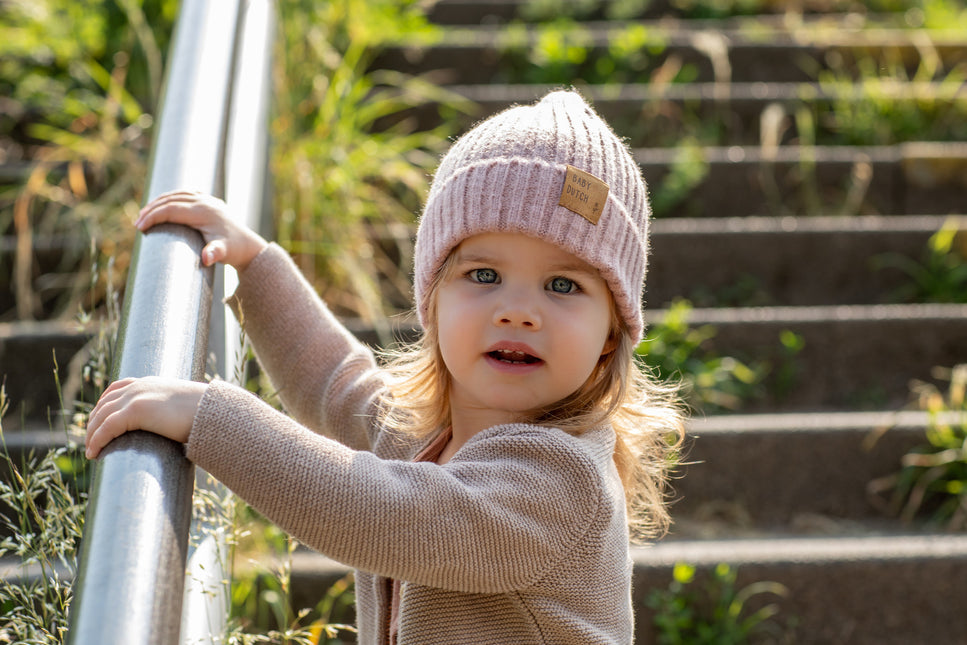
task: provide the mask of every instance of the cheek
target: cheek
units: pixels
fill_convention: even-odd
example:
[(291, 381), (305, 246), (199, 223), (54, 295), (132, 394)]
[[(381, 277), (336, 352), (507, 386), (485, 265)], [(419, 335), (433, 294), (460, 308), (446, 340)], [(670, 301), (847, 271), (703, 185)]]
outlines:
[(609, 317), (589, 316), (591, 317), (572, 318), (561, 342), (566, 344), (570, 349), (574, 368), (581, 375), (575, 374), (575, 378), (583, 379), (590, 375), (600, 358), (602, 354), (606, 352), (611, 328)]
[(452, 294), (441, 292), (437, 302), (437, 331), (439, 348), (446, 364), (452, 370), (452, 365), (460, 358), (460, 350), (470, 347), (469, 340), (473, 334), (472, 325), (474, 320), (466, 306), (462, 305), (460, 299), (452, 296)]

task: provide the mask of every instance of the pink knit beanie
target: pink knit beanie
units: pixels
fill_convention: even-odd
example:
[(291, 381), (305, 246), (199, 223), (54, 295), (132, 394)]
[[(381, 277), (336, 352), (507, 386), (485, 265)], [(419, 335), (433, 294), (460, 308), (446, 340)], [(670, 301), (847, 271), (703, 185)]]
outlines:
[(466, 238), (486, 232), (513, 232), (529, 235), (559, 246), (597, 268), (606, 281), (633, 338), (640, 339), (643, 331), (641, 307), (647, 252), (648, 200), (640, 169), (624, 144), (576, 91), (554, 91), (534, 105), (513, 107), (484, 121), (460, 138), (443, 158), (435, 175), (419, 226), (415, 252), (415, 296), (421, 322), (426, 323), (429, 286), (450, 252)]

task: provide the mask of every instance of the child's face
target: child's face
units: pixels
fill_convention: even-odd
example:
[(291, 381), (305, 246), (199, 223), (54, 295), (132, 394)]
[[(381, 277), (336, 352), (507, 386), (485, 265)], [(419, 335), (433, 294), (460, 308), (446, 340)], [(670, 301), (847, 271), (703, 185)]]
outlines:
[(589, 377), (601, 355), (614, 349), (608, 339), (611, 326), (611, 295), (606, 283), (595, 268), (555, 245), (522, 234), (488, 233), (467, 238), (455, 251), (449, 271), (437, 291), (437, 319), (440, 350), (452, 378), (451, 415), (455, 426), (465, 419), (481, 428), (518, 420), (521, 413), (552, 404), (575, 392)]

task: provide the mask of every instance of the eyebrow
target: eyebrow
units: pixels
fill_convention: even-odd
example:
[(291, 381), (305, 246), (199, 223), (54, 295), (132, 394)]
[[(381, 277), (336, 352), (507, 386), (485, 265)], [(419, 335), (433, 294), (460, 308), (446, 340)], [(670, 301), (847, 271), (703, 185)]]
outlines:
[[(577, 262), (568, 261), (552, 264), (547, 269), (548, 272), (560, 272), (577, 273), (592, 276), (600, 276), (600, 271), (591, 265), (578, 260)], [(487, 264), (494, 263), (499, 263), (500, 259), (495, 256), (476, 253), (467, 253), (458, 249), (454, 257), (455, 263)]]
[(564, 262), (565, 263), (555, 264), (550, 267), (550, 271), (560, 271), (580, 273), (591, 275), (599, 275), (600, 271), (589, 264), (584, 263)]
[(482, 263), (495, 262), (497, 258), (480, 254), (469, 254), (464, 251), (458, 249), (454, 255), (454, 261), (458, 263)]

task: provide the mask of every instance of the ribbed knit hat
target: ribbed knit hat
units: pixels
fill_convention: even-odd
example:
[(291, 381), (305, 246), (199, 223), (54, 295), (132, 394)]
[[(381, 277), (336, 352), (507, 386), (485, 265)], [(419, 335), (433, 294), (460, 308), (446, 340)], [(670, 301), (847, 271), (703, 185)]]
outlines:
[(597, 268), (608, 285), (633, 338), (640, 339), (643, 329), (641, 308), (647, 253), (648, 200), (640, 169), (624, 144), (576, 91), (554, 91), (535, 104), (510, 108), (480, 123), (454, 143), (437, 169), (419, 226), (415, 252), (415, 296), (421, 322), (427, 322), (429, 286), (449, 254), (461, 241), (479, 233), (506, 232), (522, 233), (557, 245)]

